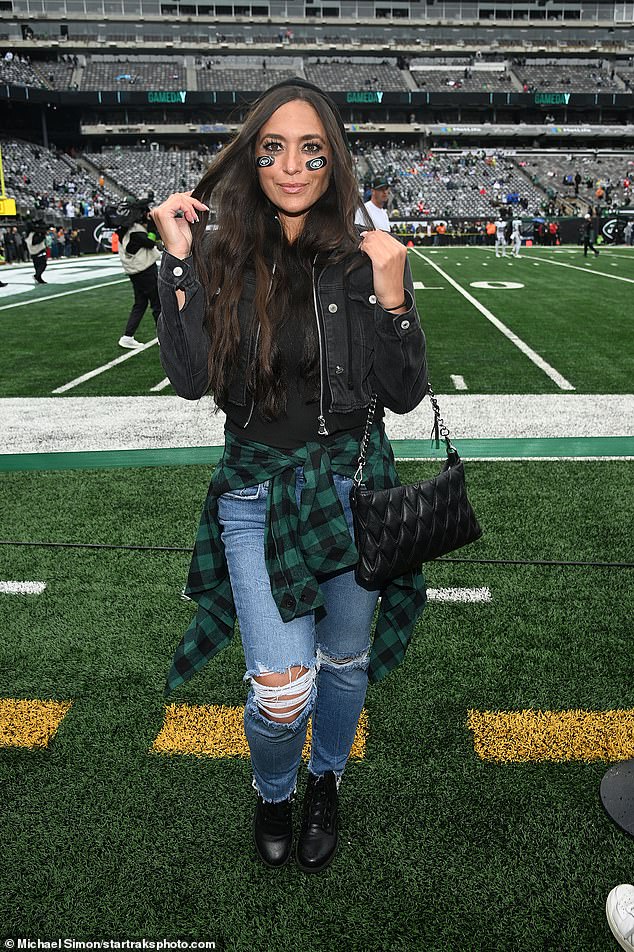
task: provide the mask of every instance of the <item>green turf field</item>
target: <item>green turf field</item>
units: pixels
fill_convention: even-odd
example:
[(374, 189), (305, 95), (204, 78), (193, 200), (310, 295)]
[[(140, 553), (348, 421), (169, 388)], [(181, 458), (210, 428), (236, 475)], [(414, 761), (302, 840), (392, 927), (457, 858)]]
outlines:
[[(187, 551), (129, 550), (126, 545), (189, 547), (193, 541), (211, 467), (174, 463), (130, 466), (112, 458), (102, 469), (97, 452), (75, 469), (2, 466), (0, 579), (45, 581), (42, 595), (0, 594), (0, 762), (2, 869), (0, 936), (156, 937), (213, 940), (227, 952), (348, 952), (610, 952), (615, 946), (602, 911), (610, 888), (634, 878), (634, 844), (608, 818), (600, 805), (599, 783), (611, 760), (599, 746), (591, 756), (509, 762), (478, 757), (468, 723), (469, 711), (617, 711), (625, 722), (622, 756), (634, 757), (632, 666), (634, 592), (631, 567), (537, 564), (541, 562), (632, 563), (632, 462), (620, 459), (468, 462), (469, 492), (485, 533), (470, 549), (425, 568), (429, 589), (487, 587), (491, 601), (474, 604), (428, 603), (403, 666), (367, 693), (368, 735), (362, 757), (350, 760), (341, 789), (341, 846), (333, 866), (319, 876), (305, 877), (293, 866), (270, 872), (258, 862), (250, 839), (254, 796), (246, 757), (152, 752), (167, 713), (163, 687), (172, 654), (194, 608), (179, 597), (189, 562)], [(528, 249), (519, 260), (496, 260), (488, 249), (431, 249), (410, 255), (436, 392), (451, 392), (453, 375), (461, 375), (473, 394), (555, 394), (562, 390), (517, 344), (518, 339), (581, 393), (632, 393), (631, 294), (634, 254), (617, 248), (585, 263), (579, 249)], [(6, 343), (0, 354), (0, 397), (49, 397), (54, 389), (123, 355), (116, 343), (130, 303), (131, 289), (124, 283), (44, 301), (60, 288), (36, 289), (37, 302), (0, 311)], [(220, 705), (239, 711), (247, 695), (238, 637), (230, 647), (168, 700), (181, 706)], [(148, 395), (164, 376), (155, 345), (65, 392), (71, 396)], [(46, 747), (19, 746), (1, 722), (5, 699), (73, 702)], [(398, 462), (400, 476), (409, 481), (434, 473), (436, 462)], [(19, 542), (88, 543), (122, 547), (110, 549), (26, 546)], [(482, 281), (523, 284), (515, 289), (471, 287)], [(138, 338), (150, 341), (155, 328), (147, 315)], [(456, 283), (486, 310), (488, 317), (460, 292)], [(26, 299), (3, 296), (0, 307)]]
[[(449, 276), (567, 380), (580, 393), (627, 393), (632, 391), (631, 302), (634, 285), (634, 249), (605, 250), (598, 259), (584, 259), (580, 249), (524, 249), (520, 259), (496, 259), (489, 249), (473, 247), (411, 250), (409, 257), (414, 279), (425, 287), (417, 291), (417, 301), (428, 339), (430, 374), (437, 392), (452, 390), (451, 375), (463, 375), (469, 392), (482, 393), (537, 393), (560, 392), (560, 388), (448, 281)], [(40, 307), (8, 306), (24, 299), (4, 294), (0, 303), (5, 345), (0, 354), (0, 396), (49, 396), (54, 390), (124, 355), (117, 344), (133, 297), (126, 281), (78, 294), (44, 300), (59, 289), (36, 289)], [(69, 396), (146, 395), (164, 378), (156, 345), (65, 391)], [(138, 340), (149, 341), (154, 337), (154, 327), (149, 311), (139, 329)], [(471, 282), (520, 283), (520, 289), (474, 288)], [(159, 392), (174, 394), (170, 386)]]

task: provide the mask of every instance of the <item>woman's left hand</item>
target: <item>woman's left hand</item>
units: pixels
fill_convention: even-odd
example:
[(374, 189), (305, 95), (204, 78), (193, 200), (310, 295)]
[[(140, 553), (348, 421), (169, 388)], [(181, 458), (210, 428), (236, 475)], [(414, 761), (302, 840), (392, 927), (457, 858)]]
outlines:
[(406, 296), (404, 292), (403, 280), (407, 250), (403, 244), (385, 231), (375, 230), (361, 232), (362, 241), (359, 246), (359, 250), (368, 255), (372, 263), (374, 290), (379, 304), (385, 309), (398, 309), (402, 304)]

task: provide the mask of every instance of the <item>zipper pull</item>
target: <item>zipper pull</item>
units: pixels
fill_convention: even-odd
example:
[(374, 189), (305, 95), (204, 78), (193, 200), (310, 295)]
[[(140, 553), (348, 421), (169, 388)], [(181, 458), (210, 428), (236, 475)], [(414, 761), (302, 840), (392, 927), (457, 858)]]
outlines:
[(329, 435), (325, 422), (325, 418), (321, 415), (318, 418), (319, 426), (318, 431), (318, 435), (325, 436)]

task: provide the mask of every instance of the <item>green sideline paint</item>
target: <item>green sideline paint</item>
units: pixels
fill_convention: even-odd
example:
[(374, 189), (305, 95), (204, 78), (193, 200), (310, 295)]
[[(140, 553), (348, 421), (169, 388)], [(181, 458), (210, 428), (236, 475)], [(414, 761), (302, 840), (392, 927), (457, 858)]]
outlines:
[[(108, 469), (132, 467), (203, 465), (214, 465), (222, 455), (223, 447), (218, 446), (176, 448), (88, 451), (63, 453), (0, 454), (0, 472), (84, 469)], [(634, 456), (634, 437), (557, 437), (553, 438), (533, 438), (466, 439), (455, 441), (462, 458), (499, 459), (620, 458)], [(443, 451), (435, 448), (429, 441), (411, 440), (393, 440), (392, 444), (396, 459), (442, 459)]]

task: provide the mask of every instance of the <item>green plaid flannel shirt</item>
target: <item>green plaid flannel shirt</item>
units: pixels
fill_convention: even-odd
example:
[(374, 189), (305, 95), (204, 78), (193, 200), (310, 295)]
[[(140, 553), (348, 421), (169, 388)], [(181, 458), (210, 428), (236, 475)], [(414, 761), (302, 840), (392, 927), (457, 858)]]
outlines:
[[(270, 480), (265, 531), (265, 555), (274, 599), (284, 622), (308, 614), (324, 603), (317, 578), (356, 565), (357, 554), (332, 478), (333, 472), (352, 477), (357, 469), (359, 441), (345, 433), (328, 445), (311, 441), (295, 451), (283, 451), (254, 442), (240, 440), (227, 431), (223, 457), (213, 473), (195, 543), (185, 593), (197, 603), (198, 610), (174, 654), (165, 689), (166, 696), (189, 679), (231, 641), (235, 625), (235, 609), (217, 514), (217, 500), (221, 494)], [(424, 575), (411, 572), (390, 583), (382, 592), (367, 675), (371, 683), (378, 682), (402, 662), (416, 622), (426, 603)], [(399, 484), (392, 449), (381, 422), (373, 427), (364, 476), (367, 486), (380, 489)], [(298, 510), (295, 491), (295, 469), (300, 465), (304, 470), (305, 481)]]

